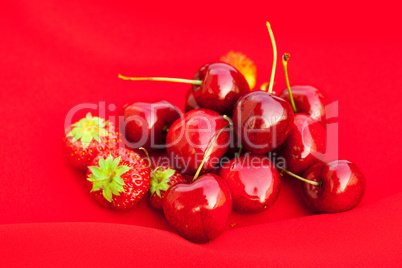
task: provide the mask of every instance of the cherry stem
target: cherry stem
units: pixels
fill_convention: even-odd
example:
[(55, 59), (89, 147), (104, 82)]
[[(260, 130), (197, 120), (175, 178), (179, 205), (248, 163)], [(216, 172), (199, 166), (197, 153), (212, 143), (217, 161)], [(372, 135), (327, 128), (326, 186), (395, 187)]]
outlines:
[(197, 80), (183, 79), (177, 78), (157, 77), (129, 77), (118, 74), (118, 76), (119, 78), (124, 80), (141, 81), (158, 81), (173, 82), (191, 84), (196, 85), (200, 85), (202, 84), (202, 80)]
[(266, 22), (266, 24), (270, 38), (272, 44), (273, 54), (273, 63), (272, 67), (270, 80), (269, 84), (268, 93), (272, 93), (274, 81), (276, 68), (277, 56), (277, 51), (276, 44), (272, 29), (271, 30), (271, 26), (269, 22)]
[(149, 163), (149, 167), (152, 171), (153, 168), (152, 167), (152, 162), (150, 158), (150, 156), (146, 149), (142, 147), (138, 148), (143, 151), (144, 151), (145, 154)]
[(240, 156), (242, 152), (243, 149), (243, 145), (240, 145), (238, 152), (238, 156)]
[(193, 178), (193, 181), (195, 181), (198, 177), (205, 162), (209, 157), (213, 146), (216, 142), (221, 133), (227, 128), (233, 125), (230, 119), (230, 118), (225, 115), (223, 115), (224, 119), (229, 122), (229, 124), (222, 128), (217, 134), (209, 145), (204, 155), (204, 157)]
[(290, 54), (286, 53), (285, 53), (282, 58), (282, 62), (284, 69), (285, 78), (288, 92), (289, 92), (290, 101), (293, 109), (294, 113), (297, 113), (297, 110), (294, 101), (289, 82), (287, 67), (287, 63), (290, 57)]
[(277, 165), (276, 164), (277, 168), (291, 176), (298, 179), (302, 181), (310, 184), (313, 185), (320, 187), (321, 187), (322, 183), (323, 182), (320, 182), (308, 180), (289, 171)]

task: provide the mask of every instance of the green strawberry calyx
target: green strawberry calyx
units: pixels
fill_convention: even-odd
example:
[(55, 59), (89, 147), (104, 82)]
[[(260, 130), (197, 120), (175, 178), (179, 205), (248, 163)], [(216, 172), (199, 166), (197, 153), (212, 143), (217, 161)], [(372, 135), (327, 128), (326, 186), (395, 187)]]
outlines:
[(77, 122), (71, 125), (72, 127), (71, 131), (67, 135), (67, 137), (72, 137), (72, 142), (81, 141), (83, 148), (86, 149), (94, 139), (95, 140), (100, 143), (100, 137), (105, 137), (109, 135), (108, 131), (105, 129), (109, 122), (99, 117), (93, 117), (90, 111), (85, 117), (81, 119)]
[(157, 167), (156, 169), (151, 172), (151, 178), (150, 193), (151, 197), (155, 192), (160, 198), (161, 196), (160, 190), (161, 191), (167, 191), (171, 185), (167, 184), (170, 182), (170, 178), (175, 174), (176, 170), (169, 168), (165, 170), (161, 170), (161, 167)]
[(92, 187), (91, 192), (102, 190), (102, 195), (108, 202), (112, 202), (113, 195), (120, 196), (120, 193), (125, 191), (123, 187), (125, 183), (121, 176), (132, 168), (124, 165), (119, 165), (122, 157), (113, 158), (111, 155), (106, 158), (100, 157), (99, 162), (99, 166), (88, 166), (89, 170), (93, 173), (89, 175), (88, 180), (93, 183)]

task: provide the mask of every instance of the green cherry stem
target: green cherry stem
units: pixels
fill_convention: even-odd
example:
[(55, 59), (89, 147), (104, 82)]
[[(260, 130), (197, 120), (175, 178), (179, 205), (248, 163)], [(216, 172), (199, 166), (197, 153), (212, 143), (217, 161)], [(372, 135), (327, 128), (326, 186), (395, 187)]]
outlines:
[(271, 26), (269, 22), (266, 22), (266, 24), (270, 38), (272, 44), (273, 54), (273, 63), (272, 67), (270, 80), (269, 84), (268, 93), (272, 93), (275, 75), (277, 59), (277, 51), (275, 39), (273, 33)]
[(286, 53), (282, 56), (282, 62), (284, 69), (285, 78), (288, 92), (289, 92), (290, 101), (293, 109), (294, 113), (297, 113), (297, 110), (294, 101), (290, 86), (289, 81), (287, 67), (287, 63), (290, 57), (290, 54)]
[(198, 177), (205, 162), (209, 157), (213, 146), (216, 142), (221, 133), (227, 128), (232, 126), (232, 122), (231, 122), (230, 118), (225, 115), (223, 115), (224, 119), (229, 122), (229, 124), (222, 128), (217, 134), (209, 145), (205, 153), (202, 161), (196, 172), (196, 173), (193, 178), (193, 181), (195, 181)]
[(240, 145), (238, 152), (238, 156), (240, 156), (242, 152), (243, 149), (243, 145)]
[(152, 163), (150, 156), (148, 152), (145, 148), (141, 147), (140, 146), (139, 150), (142, 150), (145, 154), (147, 158), (149, 164), (149, 168), (152, 170), (153, 170)]
[(320, 187), (321, 187), (322, 183), (321, 181), (319, 182), (308, 180), (289, 171), (277, 165), (276, 165), (278, 169), (288, 174), (289, 175), (302, 181), (310, 184), (313, 185)]
[(124, 76), (120, 74), (118, 74), (118, 77), (121, 79), (125, 80), (140, 81), (145, 81), (143, 80), (150, 81), (160, 81), (173, 82), (191, 84), (196, 85), (200, 85), (202, 84), (202, 80), (196, 80), (184, 79), (176, 78), (158, 77), (132, 77)]

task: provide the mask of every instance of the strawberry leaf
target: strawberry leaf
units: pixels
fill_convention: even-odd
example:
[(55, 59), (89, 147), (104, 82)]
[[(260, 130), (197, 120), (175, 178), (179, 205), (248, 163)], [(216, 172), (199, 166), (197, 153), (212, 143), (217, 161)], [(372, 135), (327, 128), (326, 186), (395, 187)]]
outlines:
[(93, 183), (92, 187), (91, 192), (98, 191), (102, 189), (102, 183), (100, 182), (97, 182)]
[(82, 137), (81, 138), (81, 143), (84, 144), (82, 145), (87, 144), (86, 146), (88, 146), (89, 143), (90, 145), (91, 140), (92, 142), (93, 137), (92, 135), (88, 133), (84, 133)]
[[(120, 155), (117, 159), (116, 157), (112, 162), (111, 160), (111, 164), (110, 169), (112, 170), (116, 170), (120, 162), (121, 159)], [(125, 165), (124, 167), (126, 167)], [(120, 173), (119, 175), (121, 175)]]
[[(101, 168), (97, 166), (90, 166), (87, 168), (89, 168), (95, 178), (101, 178), (103, 175)], [(92, 181), (91, 179), (90, 181)]]
[(113, 196), (112, 191), (110, 187), (107, 187), (103, 189), (102, 193), (104, 197), (108, 202), (112, 202), (112, 198)]
[(168, 169), (161, 171), (161, 168), (156, 168), (155, 170), (151, 172), (151, 180), (150, 191), (151, 197), (155, 192), (160, 198), (161, 196), (161, 191), (167, 191), (169, 188), (170, 178), (175, 174), (176, 170), (168, 168)]
[(171, 168), (164, 170), (161, 175), (162, 176), (166, 179), (169, 179), (170, 181), (170, 177), (174, 175), (176, 171), (177, 170), (171, 169), (169, 169)]
[(115, 158), (110, 155), (105, 159), (102, 157), (99, 158), (98, 166), (90, 166), (88, 167), (91, 172), (87, 179), (88, 181), (92, 182), (92, 187), (91, 192), (98, 191), (102, 190), (102, 194), (105, 199), (109, 202), (113, 202), (113, 195), (118, 196), (125, 191), (124, 187), (125, 183), (123, 178), (121, 176), (130, 170), (131, 168), (122, 164), (119, 166), (121, 160), (120, 156)]
[(109, 122), (101, 118), (97, 117), (92, 117), (91, 113), (88, 113), (85, 118), (83, 118), (77, 122), (71, 125), (72, 129), (67, 135), (67, 137), (72, 137), (72, 142), (81, 141), (83, 149), (86, 149), (90, 144), (94, 139), (99, 143), (101, 142), (100, 137), (105, 137), (109, 135), (109, 133), (106, 128)]
[(114, 178), (115, 183), (122, 186), (123, 185), (125, 185), (124, 181), (121, 177), (117, 176)]
[(116, 176), (120, 178), (120, 176), (130, 170), (132, 168), (125, 166), (120, 166), (115, 169)]

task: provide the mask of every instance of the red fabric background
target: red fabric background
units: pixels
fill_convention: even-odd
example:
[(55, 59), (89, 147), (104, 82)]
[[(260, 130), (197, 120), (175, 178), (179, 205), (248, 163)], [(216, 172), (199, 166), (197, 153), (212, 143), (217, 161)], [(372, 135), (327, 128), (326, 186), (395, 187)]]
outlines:
[[(0, 127), (1, 160), (0, 215), (0, 266), (122, 266), (175, 264), (196, 266), (221, 264), (229, 266), (259, 265), (294, 266), (342, 265), (391, 266), (401, 265), (402, 184), (398, 169), (401, 158), (401, 126), (399, 117), (402, 81), (401, 50), (402, 42), (397, 1), (387, 0), (376, 5), (361, 1), (339, 1), (327, 4), (321, 1), (275, 2), (231, 2), (205, 1), (192, 4), (166, 1), (155, 3), (72, 1), (17, 1), (5, 0), (0, 11)], [(65, 117), (71, 108), (80, 103), (112, 104), (119, 108), (127, 102), (165, 99), (184, 109), (184, 92), (189, 86), (157, 82), (130, 82), (119, 80), (116, 74), (191, 78), (200, 66), (207, 62), (216, 60), (230, 50), (241, 51), (254, 60), (258, 69), (257, 85), (269, 80), (272, 58), (271, 47), (265, 25), (266, 20), (271, 22), (277, 42), (279, 56), (286, 52), (291, 54), (289, 65), (291, 84), (311, 84), (321, 89), (334, 101), (339, 101), (339, 115), (335, 120), (339, 125), (339, 157), (356, 163), (367, 177), (367, 192), (358, 207), (349, 212), (327, 215), (315, 215), (301, 203), (298, 184), (285, 178), (279, 198), (271, 209), (261, 214), (248, 216), (233, 214), (229, 223), (235, 225), (213, 241), (204, 245), (192, 244), (174, 233), (161, 214), (152, 210), (146, 200), (128, 213), (119, 213), (102, 208), (89, 197), (84, 182), (85, 176), (72, 168), (63, 156), (62, 139)], [(279, 60), (274, 90), (279, 91), (286, 87), (283, 72)]]

